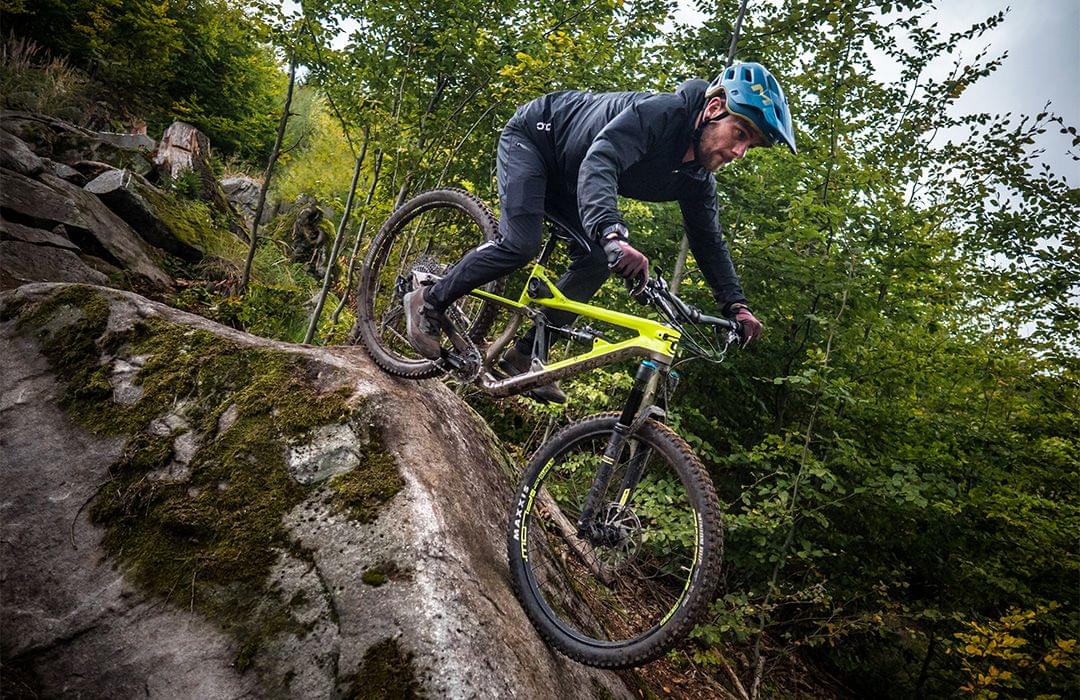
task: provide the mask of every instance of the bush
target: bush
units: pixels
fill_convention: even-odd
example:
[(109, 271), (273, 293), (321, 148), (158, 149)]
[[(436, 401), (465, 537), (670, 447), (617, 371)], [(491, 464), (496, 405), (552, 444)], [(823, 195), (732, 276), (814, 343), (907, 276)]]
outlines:
[[(0, 19), (13, 35), (39, 53), (64, 58), (62, 64), (47, 63), (48, 70), (23, 51), (22, 64), (31, 63), (38, 72), (21, 71), (21, 76), (47, 88), (40, 99), (23, 107), (70, 118), (86, 100), (78, 87), (83, 77), (92, 82), (94, 99), (102, 105), (82, 121), (99, 128), (118, 122), (144, 120), (154, 133), (178, 119), (192, 123), (207, 134), (216, 148), (247, 159), (262, 160), (272, 145), (278, 104), (286, 81), (264, 39), (264, 27), (231, 0), (193, 0), (181, 3), (163, 3), (152, 0), (36, 0), (32, 3), (0, 2)], [(18, 94), (34, 94), (21, 89)]]

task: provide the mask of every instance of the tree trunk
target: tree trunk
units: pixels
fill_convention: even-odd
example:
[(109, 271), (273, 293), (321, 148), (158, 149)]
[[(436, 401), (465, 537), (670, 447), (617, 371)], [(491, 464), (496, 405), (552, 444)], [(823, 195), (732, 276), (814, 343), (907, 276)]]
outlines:
[[(352, 248), (345, 283), (345, 291), (332, 316), (332, 323), (336, 324), (347, 302), (352, 285), (355, 263), (366, 228), (367, 218), (366, 213), (362, 220)], [(365, 211), (372, 201), (380, 173), (383, 157), (381, 150), (377, 155), (372, 180), (364, 205)]]
[[(669, 286), (672, 292), (677, 294), (685, 269), (685, 265), (688, 252), (688, 239), (685, 232), (681, 240), (679, 252), (676, 260)], [(742, 0), (736, 22), (734, 26), (724, 69), (732, 65), (747, 5), (747, 0)]]
[(249, 282), (258, 239), (258, 229), (275, 164), (280, 154), (289, 117), (295, 79), (297, 61), (294, 57), (290, 62), (289, 80), (285, 102), (279, 122), (275, 143), (266, 168), (252, 224), (249, 249), (239, 289), (241, 296), (246, 292)]
[(153, 165), (159, 176), (174, 180), (192, 172), (198, 181), (198, 196), (225, 215), (228, 228), (241, 239), (248, 240), (248, 232), (244, 229), (240, 215), (231, 203), (213, 173), (210, 163), (211, 146), (208, 137), (191, 124), (178, 121), (172, 123), (164, 132), (153, 160)]
[(311, 316), (304, 340), (305, 344), (311, 343), (317, 327), (333, 277), (333, 272), (341, 245), (344, 239), (346, 226), (351, 214), (357, 184), (366, 153), (368, 141), (365, 134), (365, 140), (361, 153), (356, 159), (350, 187), (345, 206), (328, 258), (324, 275), (323, 284), (315, 307)]

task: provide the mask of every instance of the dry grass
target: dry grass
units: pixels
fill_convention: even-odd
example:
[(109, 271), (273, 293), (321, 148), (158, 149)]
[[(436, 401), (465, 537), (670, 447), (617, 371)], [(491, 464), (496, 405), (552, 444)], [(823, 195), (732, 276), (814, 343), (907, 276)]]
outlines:
[(98, 110), (92, 96), (91, 81), (85, 73), (69, 64), (64, 58), (55, 56), (34, 41), (9, 33), (0, 43), (0, 105), (4, 108), (52, 115), (83, 126), (91, 124)]

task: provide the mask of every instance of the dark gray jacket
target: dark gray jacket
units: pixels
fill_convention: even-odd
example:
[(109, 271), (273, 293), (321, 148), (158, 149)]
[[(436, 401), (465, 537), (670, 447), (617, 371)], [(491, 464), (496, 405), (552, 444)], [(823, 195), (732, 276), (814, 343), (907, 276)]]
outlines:
[(696, 117), (704, 105), (707, 80), (689, 80), (672, 93), (594, 93), (567, 91), (547, 94), (519, 108), (517, 115), (546, 160), (556, 188), (568, 198), (575, 198), (585, 234), (596, 237), (606, 227), (623, 220), (617, 206), (617, 195), (652, 202), (679, 201), (691, 250), (718, 301), (726, 308), (732, 303), (746, 301), (719, 226), (715, 178), (695, 163), (681, 163), (691, 141)]

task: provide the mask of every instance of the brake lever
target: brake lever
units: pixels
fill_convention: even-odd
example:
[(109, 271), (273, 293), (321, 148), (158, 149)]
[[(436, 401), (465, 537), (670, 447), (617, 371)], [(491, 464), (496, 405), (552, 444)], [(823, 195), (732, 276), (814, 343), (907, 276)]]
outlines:
[(649, 279), (647, 275), (640, 276), (634, 280), (628, 278), (624, 279), (627, 291), (630, 297), (639, 303), (644, 304), (648, 304), (652, 298), (652, 293), (649, 287)]

